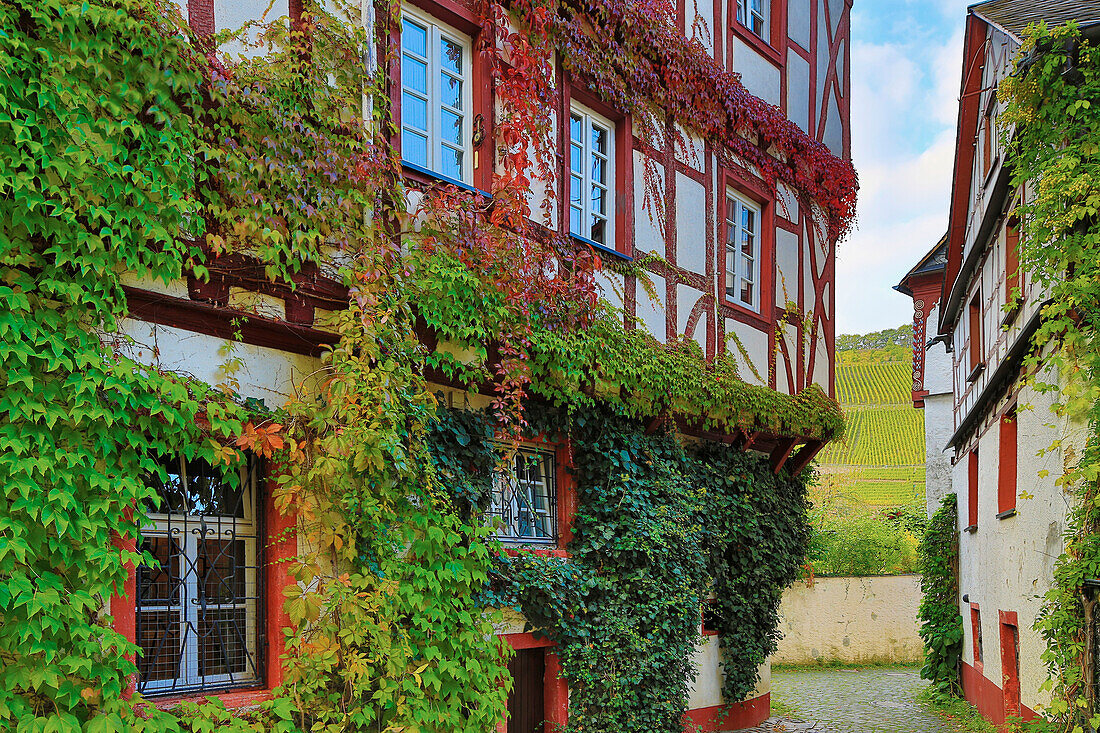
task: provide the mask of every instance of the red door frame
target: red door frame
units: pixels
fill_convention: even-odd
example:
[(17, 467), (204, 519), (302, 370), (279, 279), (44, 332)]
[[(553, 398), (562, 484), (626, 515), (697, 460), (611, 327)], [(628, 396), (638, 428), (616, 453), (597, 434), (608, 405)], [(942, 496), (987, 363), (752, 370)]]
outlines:
[[(541, 648), (545, 649), (544, 698), (544, 707), (546, 719), (544, 726), (544, 733), (553, 733), (568, 724), (568, 689), (566, 681), (562, 676), (561, 666), (555, 643), (545, 638), (537, 638), (531, 633), (515, 633), (501, 635), (514, 650)], [(497, 733), (507, 733), (507, 719), (500, 721), (496, 729)]]

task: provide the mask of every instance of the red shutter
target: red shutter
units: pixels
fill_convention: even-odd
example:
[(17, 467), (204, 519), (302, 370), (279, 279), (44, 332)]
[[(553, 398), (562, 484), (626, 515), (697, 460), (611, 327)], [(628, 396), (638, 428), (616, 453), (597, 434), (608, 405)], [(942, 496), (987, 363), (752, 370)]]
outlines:
[(1015, 509), (1017, 489), (1017, 418), (1015, 405), (1002, 416), (1000, 421), (999, 440), (998, 501), (998, 513), (1004, 512)]
[(978, 523), (978, 451), (976, 447), (969, 453), (968, 464), (968, 499), (967, 503), (968, 515), (968, 525), (972, 527), (976, 527)]

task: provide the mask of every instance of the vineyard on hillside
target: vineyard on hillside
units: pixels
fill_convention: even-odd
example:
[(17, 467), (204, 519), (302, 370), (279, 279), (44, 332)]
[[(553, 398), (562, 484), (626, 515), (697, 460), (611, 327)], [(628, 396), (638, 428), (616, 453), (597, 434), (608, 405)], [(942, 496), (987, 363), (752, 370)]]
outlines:
[(905, 328), (865, 336), (847, 336), (839, 338), (835, 390), (846, 414), (847, 426), (845, 439), (827, 447), (818, 458), (823, 479), (841, 493), (870, 504), (886, 506), (908, 504), (923, 498), (925, 477), (924, 412), (911, 406), (912, 369), (911, 351), (897, 343), (906, 338)]

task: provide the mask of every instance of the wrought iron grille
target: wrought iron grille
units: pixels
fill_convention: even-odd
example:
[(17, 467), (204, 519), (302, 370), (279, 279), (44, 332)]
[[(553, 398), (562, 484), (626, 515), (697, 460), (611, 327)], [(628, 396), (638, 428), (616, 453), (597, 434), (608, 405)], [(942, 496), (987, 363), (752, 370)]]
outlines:
[(494, 478), (490, 513), (501, 520), (496, 536), (503, 541), (553, 544), (557, 541), (557, 505), (555, 471), (555, 457), (553, 452), (527, 449), (519, 449), (509, 465), (498, 471)]
[(150, 523), (142, 529), (141, 547), (156, 559), (156, 566), (140, 566), (137, 577), (136, 636), (143, 653), (138, 661), (139, 690), (147, 695), (208, 691), (255, 686), (262, 682), (261, 644), (262, 602), (260, 583), (261, 552), (256, 460), (249, 460), (236, 486), (228, 480), (225, 472), (203, 461), (171, 457), (161, 461), (168, 478), (163, 483), (154, 475), (147, 480), (158, 491), (159, 503), (148, 508)]

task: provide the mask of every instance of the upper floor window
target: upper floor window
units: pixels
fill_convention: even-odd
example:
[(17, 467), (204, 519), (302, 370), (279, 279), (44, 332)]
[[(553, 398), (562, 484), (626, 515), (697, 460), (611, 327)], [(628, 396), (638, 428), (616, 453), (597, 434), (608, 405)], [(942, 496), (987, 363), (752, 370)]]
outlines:
[(260, 646), (261, 610), (260, 566), (261, 561), (256, 498), (257, 470), (253, 461), (241, 469), (238, 482), (229, 481), (223, 469), (201, 460), (188, 460), (175, 456), (161, 460), (167, 480), (152, 476), (147, 479), (158, 495), (158, 504), (149, 508), (150, 523), (141, 530), (141, 549), (154, 557), (157, 564), (138, 568), (136, 596), (136, 641), (143, 651), (138, 662), (139, 691), (148, 694), (213, 691), (262, 683)]
[(497, 531), (497, 537), (503, 541), (554, 544), (557, 540), (557, 502), (554, 452), (522, 448), (517, 450), (509, 465), (494, 476), (491, 506), (491, 514), (500, 519), (502, 524)]
[(768, 36), (767, 31), (767, 0), (737, 0), (737, 21), (746, 27), (754, 34), (766, 40)]
[(471, 100), (471, 51), (469, 38), (424, 16), (414, 14), (406, 10), (403, 14), (401, 41), (401, 152), (404, 161), (461, 182), (469, 183), (472, 178), (472, 163), (470, 150)]
[(569, 157), (570, 175), (570, 233), (608, 247), (614, 247), (614, 219), (612, 202), (614, 193), (614, 123), (582, 106), (574, 103), (571, 108)]
[(727, 299), (756, 311), (759, 306), (760, 253), (759, 248), (761, 225), (761, 210), (759, 206), (737, 195), (731, 191), (727, 191), (725, 228), (726, 233), (725, 290)]

